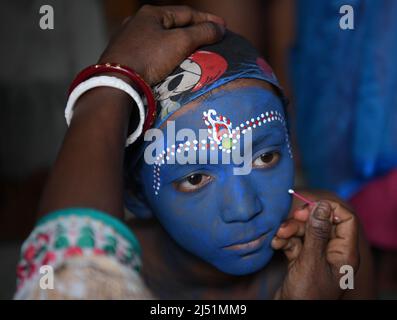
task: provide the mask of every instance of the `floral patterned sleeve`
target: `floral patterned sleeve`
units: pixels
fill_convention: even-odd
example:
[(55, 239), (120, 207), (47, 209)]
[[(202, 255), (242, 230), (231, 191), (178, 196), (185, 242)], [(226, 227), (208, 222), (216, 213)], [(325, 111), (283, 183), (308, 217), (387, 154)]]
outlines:
[[(83, 208), (72, 208), (54, 212), (42, 218), (22, 246), (21, 255), (17, 268), (17, 291), (14, 299), (139, 299), (152, 298), (139, 274), (141, 264), (139, 243), (129, 228), (118, 220), (102, 212), (93, 209)], [(54, 272), (51, 280), (49, 271)]]

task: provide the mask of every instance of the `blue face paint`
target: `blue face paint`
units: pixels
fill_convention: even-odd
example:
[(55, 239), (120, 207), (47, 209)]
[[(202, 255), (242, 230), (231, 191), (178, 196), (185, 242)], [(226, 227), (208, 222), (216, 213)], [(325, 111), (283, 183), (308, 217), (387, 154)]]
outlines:
[[(264, 267), (272, 257), (271, 241), (280, 225), (287, 216), (290, 208), (291, 200), (288, 190), (293, 184), (293, 167), (285, 125), (282, 121), (269, 121), (252, 129), (252, 172), (247, 175), (233, 175), (234, 164), (196, 164), (192, 165), (164, 164), (159, 175), (161, 180), (160, 192), (156, 195), (153, 190), (153, 165), (142, 164), (139, 175), (143, 188), (143, 193), (153, 212), (168, 233), (180, 246), (218, 268), (224, 272), (237, 275), (252, 273)], [(195, 108), (180, 115), (175, 121), (176, 131), (188, 127), (198, 134), (198, 130), (206, 127), (203, 118), (203, 113), (211, 109), (225, 116), (234, 124), (242, 124), (256, 119), (260, 115), (272, 111), (284, 118), (284, 113), (281, 101), (269, 91), (259, 86), (238, 88), (228, 91), (219, 91)]]

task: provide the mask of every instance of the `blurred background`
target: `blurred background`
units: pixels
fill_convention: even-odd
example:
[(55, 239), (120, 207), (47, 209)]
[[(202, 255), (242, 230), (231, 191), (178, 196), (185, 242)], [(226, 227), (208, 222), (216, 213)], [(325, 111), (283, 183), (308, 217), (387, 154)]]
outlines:
[[(135, 13), (142, 4), (165, 5), (185, 4), (222, 16), (230, 29), (245, 36), (260, 50), (273, 68), (291, 100), (288, 108), (297, 170), (297, 186), (312, 189), (322, 189), (332, 191), (350, 203), (356, 209), (374, 253), (378, 297), (382, 299), (397, 299), (397, 70), (394, 60), (397, 54), (397, 0), (218, 0), (152, 1), (134, 0), (2, 0), (2, 18), (0, 22), (0, 33), (2, 41), (0, 81), (0, 299), (11, 299), (15, 289), (15, 269), (21, 244), (33, 227), (37, 206), (46, 177), (59, 149), (66, 127), (63, 113), (68, 85), (80, 69), (97, 61), (109, 38), (125, 18)], [(55, 13), (55, 30), (42, 30), (39, 26), (41, 5), (52, 5)], [(354, 30), (342, 30), (339, 25), (341, 17), (340, 6), (350, 4), (354, 10)]]

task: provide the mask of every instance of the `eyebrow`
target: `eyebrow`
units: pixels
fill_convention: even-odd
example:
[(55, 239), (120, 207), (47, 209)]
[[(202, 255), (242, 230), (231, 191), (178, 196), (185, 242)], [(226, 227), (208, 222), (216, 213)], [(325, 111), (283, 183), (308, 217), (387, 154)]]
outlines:
[(253, 136), (254, 138), (252, 144), (252, 150), (263, 142), (263, 140), (269, 140), (269, 138), (276, 135), (284, 138), (285, 130), (282, 123), (276, 123), (271, 129), (266, 132), (262, 132), (257, 135)]

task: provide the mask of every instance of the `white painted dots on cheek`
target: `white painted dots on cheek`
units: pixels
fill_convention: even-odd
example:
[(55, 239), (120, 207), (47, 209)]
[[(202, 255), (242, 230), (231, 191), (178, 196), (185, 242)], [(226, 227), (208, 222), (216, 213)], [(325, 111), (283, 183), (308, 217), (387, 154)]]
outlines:
[(246, 132), (257, 128), (272, 122), (277, 121), (281, 122), (285, 130), (286, 141), (289, 155), (292, 159), (292, 153), (290, 145), (286, 122), (282, 114), (277, 111), (270, 111), (261, 114), (244, 122), (232, 129), (232, 124), (230, 120), (223, 115), (217, 116), (216, 110), (210, 109), (206, 112), (203, 112), (203, 119), (208, 129), (208, 135), (206, 140), (196, 141), (198, 140), (188, 141), (175, 145), (175, 144), (165, 150), (163, 150), (157, 158), (153, 166), (153, 187), (155, 195), (158, 195), (161, 186), (160, 175), (160, 168), (163, 165), (178, 153), (193, 151), (204, 151), (209, 149), (213, 151), (217, 149), (222, 150), (222, 152), (231, 153), (231, 150), (235, 150), (238, 141)]
[(155, 195), (159, 195), (158, 194), (160, 187), (160, 165), (159, 165), (155, 163), (153, 167), (153, 178), (154, 176), (153, 183), (153, 187)]

